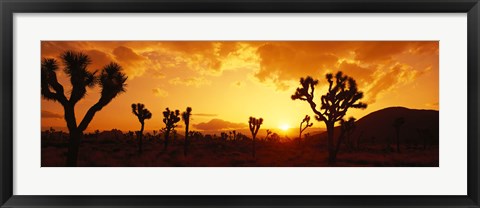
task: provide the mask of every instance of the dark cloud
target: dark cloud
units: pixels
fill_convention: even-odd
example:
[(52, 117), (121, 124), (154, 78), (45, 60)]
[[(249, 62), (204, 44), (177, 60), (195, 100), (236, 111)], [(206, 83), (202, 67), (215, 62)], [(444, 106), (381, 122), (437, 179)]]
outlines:
[(338, 68), (343, 72), (349, 76), (355, 78), (360, 85), (363, 83), (368, 83), (372, 82), (374, 77), (373, 74), (376, 70), (375, 66), (363, 67), (359, 65), (356, 63), (351, 63), (344, 61), (339, 64)]
[(159, 87), (152, 89), (152, 93), (153, 92), (155, 96), (162, 97), (166, 97), (170, 94), (167, 91)]
[(115, 58), (123, 68), (125, 71), (130, 77), (130, 78), (143, 75), (143, 74), (146, 70), (148, 65), (148, 59), (138, 54), (133, 50), (130, 48), (123, 46), (119, 46), (121, 47), (118, 47), (113, 50), (113, 54)]
[(218, 115), (219, 114), (214, 114), (200, 113), (196, 113), (191, 115), (193, 115), (193, 116), (208, 117), (217, 117)]
[(355, 59), (359, 61), (369, 63), (381, 61), (387, 61), (391, 59), (394, 55), (402, 53), (406, 51), (411, 48), (411, 44), (403, 41), (373, 41), (371, 42), (366, 42), (359, 47), (354, 49), (355, 55)]
[(89, 50), (84, 52), (91, 58), (92, 62), (89, 68), (91, 69), (89, 70), (100, 70), (105, 66), (111, 62), (114, 62), (113, 58), (108, 54), (100, 51), (98, 50)]
[(278, 42), (279, 43), (272, 42), (259, 47), (257, 52), (260, 57), (260, 70), (256, 73), (256, 77), (261, 81), (271, 80), (278, 82), (295, 79), (295, 80), (307, 74), (314, 75), (319, 74), (324, 70), (333, 66), (337, 62), (338, 57), (331, 53), (323, 52), (321, 47), (316, 49), (318, 50), (313, 52), (310, 48), (304, 48), (296, 46), (294, 41), (291, 45)]
[(180, 67), (183, 69), (188, 69), (197, 71), (201, 74), (213, 74), (217, 75), (221, 73), (224, 59), (230, 54), (235, 52), (238, 48), (238, 42), (220, 41), (215, 42), (213, 41), (167, 41), (161, 43), (161, 47), (169, 49), (169, 55), (173, 51), (175, 64), (186, 65), (186, 67)]
[(205, 123), (205, 122), (197, 124), (193, 124), (193, 127), (199, 130), (209, 131), (216, 130), (221, 130), (236, 129), (243, 128), (247, 127), (247, 125), (242, 123), (234, 123), (227, 121), (226, 121), (219, 119), (213, 119), (208, 122)]
[(61, 115), (50, 111), (44, 110), (42, 110), (41, 113), (41, 118), (48, 118), (57, 119), (61, 119), (64, 117)]
[(113, 54), (117, 60), (136, 61), (143, 60), (144, 58), (136, 53), (130, 48), (123, 46), (119, 46), (121, 47), (118, 47), (113, 50)]

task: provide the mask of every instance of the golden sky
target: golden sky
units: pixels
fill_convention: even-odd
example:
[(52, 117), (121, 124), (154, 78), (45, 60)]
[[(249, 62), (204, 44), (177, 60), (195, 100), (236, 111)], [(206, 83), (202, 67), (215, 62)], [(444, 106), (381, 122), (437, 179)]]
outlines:
[[(193, 130), (236, 129), (247, 127), (249, 116), (264, 118), (263, 129), (285, 126), (296, 128), (306, 115), (315, 116), (306, 101), (294, 101), (290, 98), (299, 84), (300, 77), (311, 76), (319, 80), (315, 95), (317, 100), (326, 90), (325, 74), (329, 72), (335, 73), (340, 70), (355, 79), (365, 96), (362, 101), (368, 103), (368, 108), (364, 110), (350, 109), (347, 115), (360, 118), (374, 111), (393, 106), (403, 106), (409, 108), (438, 110), (439, 94), (439, 46), (437, 41), (239, 41), (42, 41), (41, 56), (45, 58), (58, 58), (61, 53), (67, 50), (73, 50), (85, 53), (92, 59), (91, 70), (100, 69), (105, 65), (113, 61), (121, 65), (128, 76), (127, 90), (96, 114), (86, 131), (118, 129), (123, 131), (138, 130), (140, 124), (131, 111), (131, 103), (144, 103), (153, 114), (152, 119), (146, 121), (145, 130), (157, 130), (164, 127), (162, 111), (167, 107), (184, 111), (188, 105), (193, 108), (191, 125)], [(60, 104), (42, 99), (42, 128), (54, 127), (61, 128), (66, 126), (63, 116), (63, 109)], [(87, 96), (76, 105), (76, 121), (82, 119), (88, 108), (99, 99), (99, 88), (88, 89)], [(69, 90), (70, 85), (62, 72), (58, 75), (61, 83)], [(323, 123), (314, 120), (314, 127), (324, 127)]]

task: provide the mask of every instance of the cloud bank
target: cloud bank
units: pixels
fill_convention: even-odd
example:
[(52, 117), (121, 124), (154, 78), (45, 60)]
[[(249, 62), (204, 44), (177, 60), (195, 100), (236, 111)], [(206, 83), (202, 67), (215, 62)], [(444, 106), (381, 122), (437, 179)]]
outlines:
[(246, 128), (247, 126), (246, 124), (240, 123), (235, 123), (219, 119), (213, 119), (207, 122), (204, 122), (191, 125), (195, 128), (199, 130), (209, 131), (218, 130), (226, 130), (235, 129)]
[(45, 110), (41, 110), (41, 118), (52, 119), (62, 119), (63, 117), (62, 115), (49, 111)]
[[(439, 49), (437, 41), (255, 41), (245, 42), (223, 41), (66, 41), (42, 41), (42, 57), (58, 57), (64, 50), (73, 50), (82, 51), (92, 58), (92, 69), (100, 69), (110, 62), (118, 62), (129, 76), (129, 80), (146, 75), (160, 79), (167, 79), (168, 84), (175, 86), (199, 87), (212, 84), (211, 78), (220, 76), (228, 70), (244, 70), (246, 74), (251, 74), (257, 82), (273, 86), (280, 91), (291, 91), (298, 86), (298, 80), (302, 77), (311, 76), (320, 80), (319, 88), (326, 86), (325, 73), (341, 71), (357, 80), (359, 87), (366, 95), (365, 100), (369, 103), (374, 103), (379, 95), (390, 90), (410, 83), (426, 72), (438, 70), (438, 55)], [(169, 92), (159, 89), (154, 89), (153, 94), (164, 98)], [(241, 87), (243, 83), (239, 82), (232, 85)]]

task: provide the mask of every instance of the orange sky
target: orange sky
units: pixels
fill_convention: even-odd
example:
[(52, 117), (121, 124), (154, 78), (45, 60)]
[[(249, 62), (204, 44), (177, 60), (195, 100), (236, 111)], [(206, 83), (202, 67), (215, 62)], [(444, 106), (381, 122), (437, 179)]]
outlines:
[[(249, 116), (265, 118), (261, 129), (274, 129), (286, 125), (296, 129), (306, 114), (314, 116), (307, 102), (297, 100), (293, 101), (290, 97), (298, 86), (300, 77), (312, 76), (320, 81), (316, 89), (316, 100), (326, 91), (325, 73), (340, 70), (357, 80), (360, 89), (365, 95), (363, 101), (369, 104), (366, 110), (349, 110), (348, 116), (360, 118), (371, 112), (390, 106), (401, 106), (418, 109), (438, 109), (439, 95), (439, 46), (437, 41), (282, 41), (250, 41), (246, 42), (226, 41), (118, 41), (43, 41), (41, 49), (42, 57), (57, 58), (66, 50), (82, 51), (92, 58), (91, 70), (98, 69), (112, 61), (119, 63), (128, 76), (126, 93), (119, 96), (103, 109), (96, 114), (86, 131), (118, 129), (125, 131), (140, 129), (138, 121), (131, 111), (131, 103), (143, 102), (153, 115), (152, 119), (146, 121), (146, 130), (163, 128), (162, 111), (167, 107), (184, 111), (188, 105), (193, 108), (191, 125), (194, 130), (227, 129), (237, 129), (247, 127)], [(63, 109), (60, 104), (42, 99), (42, 129), (52, 127), (59, 129), (66, 126), (63, 117)], [(77, 120), (81, 120), (88, 108), (99, 99), (99, 88), (89, 89), (87, 96), (77, 104), (76, 111)], [(60, 81), (66, 88), (70, 87), (64, 74), (60, 75)], [(314, 121), (314, 127), (324, 127), (323, 123)]]

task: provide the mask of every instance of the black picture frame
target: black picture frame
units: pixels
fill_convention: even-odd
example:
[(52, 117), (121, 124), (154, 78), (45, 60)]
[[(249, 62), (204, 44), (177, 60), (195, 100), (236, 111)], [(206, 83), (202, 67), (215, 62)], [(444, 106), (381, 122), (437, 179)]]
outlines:
[[(1, 141), (0, 168), (0, 201), (1, 207), (127, 207), (283, 207), (370, 207), (374, 206), (393, 207), (480, 207), (479, 182), (479, 133), (478, 124), (479, 112), (479, 62), (480, 58), (479, 35), (480, 5), (478, 0), (410, 0), (406, 1), (394, 0), (335, 0), (233, 0), (229, 1), (211, 0), (147, 0), (138, 1), (132, 0), (75, 0), (71, 1), (63, 0), (0, 0), (1, 18), (1, 52), (0, 61), (1, 65), (0, 104), (1, 123), (0, 128)], [(13, 123), (14, 119), (12, 111), (15, 107), (13, 99), (13, 14), (18, 13), (124, 13), (185, 13), (189, 12), (254, 13), (262, 12), (271, 13), (289, 12), (294, 13), (318, 12), (341, 13), (467, 13), (468, 37), (468, 148), (468, 194), (464, 196), (374, 196), (369, 195), (361, 196), (178, 196), (37, 196), (13, 195)]]

